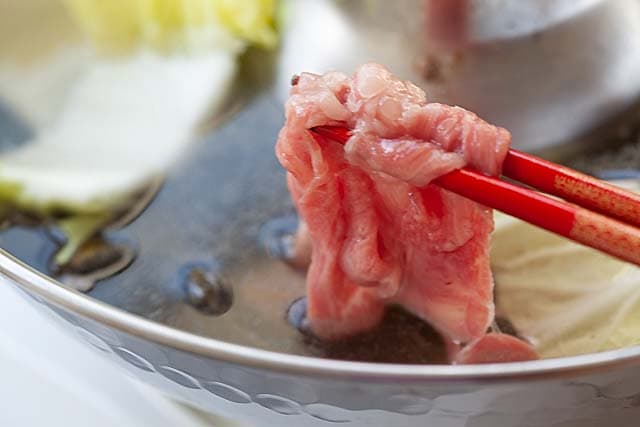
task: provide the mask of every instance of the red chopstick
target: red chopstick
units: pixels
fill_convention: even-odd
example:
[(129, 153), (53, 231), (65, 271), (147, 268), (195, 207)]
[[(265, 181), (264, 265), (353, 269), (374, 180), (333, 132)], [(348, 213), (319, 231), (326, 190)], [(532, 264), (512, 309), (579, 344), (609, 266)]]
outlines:
[[(511, 149), (503, 166), (505, 175), (531, 186), (580, 204), (572, 204), (552, 198), (538, 192), (465, 168), (451, 172), (436, 179), (433, 183), (443, 188), (577, 242), (594, 248), (623, 260), (640, 265), (640, 230), (632, 225), (640, 224), (640, 219), (632, 214), (640, 211), (640, 199), (637, 195), (567, 168)], [(339, 126), (322, 126), (311, 129), (315, 138), (326, 138), (345, 144), (351, 135), (350, 130)], [(612, 218), (604, 214), (625, 220), (630, 216), (630, 224)]]
[(586, 208), (640, 227), (640, 195), (626, 190), (590, 176), (526, 153), (511, 149), (508, 153), (503, 164), (503, 175), (544, 192), (557, 196)]
[[(615, 186), (590, 176), (526, 153), (511, 149), (508, 153), (503, 164), (503, 175), (546, 193), (557, 196), (591, 210), (622, 221), (633, 225), (640, 226), (640, 195)], [(331, 139), (341, 142), (346, 142), (351, 134), (350, 130), (341, 126), (321, 126), (314, 128), (315, 132)]]

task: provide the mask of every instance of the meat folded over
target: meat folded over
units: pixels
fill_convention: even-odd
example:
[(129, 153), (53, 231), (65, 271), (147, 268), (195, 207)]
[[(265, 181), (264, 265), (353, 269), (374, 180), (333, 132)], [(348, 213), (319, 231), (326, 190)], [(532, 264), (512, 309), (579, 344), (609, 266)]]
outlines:
[[(494, 225), (490, 209), (431, 184), (435, 178), (467, 165), (489, 175), (498, 175), (510, 144), (510, 134), (506, 130), (489, 124), (462, 108), (428, 102), (423, 91), (411, 83), (399, 80), (379, 64), (364, 64), (351, 76), (335, 72), (319, 75), (304, 73), (300, 75), (286, 104), (286, 123), (280, 133), (276, 149), (278, 159), (287, 171), (288, 185), (297, 210), (309, 233), (312, 249), (311, 263), (307, 275), (308, 315), (312, 331), (322, 339), (337, 339), (373, 328), (381, 319), (387, 305), (399, 305), (432, 325), (451, 343), (475, 343), (484, 336), (494, 317), (493, 281), (489, 263), (489, 237)], [(344, 125), (354, 131), (346, 145), (313, 136), (307, 129), (322, 125)]]

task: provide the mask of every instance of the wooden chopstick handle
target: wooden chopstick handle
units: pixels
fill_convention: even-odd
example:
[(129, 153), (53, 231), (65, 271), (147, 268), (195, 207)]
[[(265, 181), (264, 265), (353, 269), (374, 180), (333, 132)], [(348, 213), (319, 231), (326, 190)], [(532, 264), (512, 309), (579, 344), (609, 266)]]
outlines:
[(545, 160), (529, 154), (511, 149), (508, 154), (503, 164), (503, 174), (510, 178), (528, 185), (546, 193), (557, 196), (586, 208), (640, 227), (640, 195), (623, 189), (574, 170)]
[(438, 178), (433, 182), (443, 188), (557, 234), (611, 255), (622, 260), (640, 265), (640, 229), (584, 208), (555, 199), (536, 192), (465, 168), (449, 173)]
[(600, 214), (585, 209), (581, 209), (576, 212), (573, 226), (570, 234), (570, 238), (575, 241), (599, 250), (622, 260), (630, 262), (636, 265), (640, 265), (640, 229), (634, 227), (628, 224), (614, 220)]

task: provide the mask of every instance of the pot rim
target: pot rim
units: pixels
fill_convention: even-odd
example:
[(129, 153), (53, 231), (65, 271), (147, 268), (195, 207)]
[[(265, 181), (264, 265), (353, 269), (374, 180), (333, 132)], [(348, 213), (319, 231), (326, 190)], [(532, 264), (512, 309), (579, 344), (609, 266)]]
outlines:
[(602, 372), (621, 367), (640, 363), (640, 346), (578, 356), (522, 362), (478, 365), (406, 365), (344, 361), (286, 354), (229, 343), (184, 331), (135, 315), (92, 298), (77, 291), (65, 287), (53, 279), (38, 272), (4, 251), (0, 249), (0, 273), (28, 292), (36, 294), (49, 302), (85, 317), (134, 336), (160, 344), (232, 364), (293, 375), (346, 378), (357, 380), (394, 381), (486, 381), (505, 381), (527, 379), (546, 379), (559, 376), (572, 377), (579, 375)]

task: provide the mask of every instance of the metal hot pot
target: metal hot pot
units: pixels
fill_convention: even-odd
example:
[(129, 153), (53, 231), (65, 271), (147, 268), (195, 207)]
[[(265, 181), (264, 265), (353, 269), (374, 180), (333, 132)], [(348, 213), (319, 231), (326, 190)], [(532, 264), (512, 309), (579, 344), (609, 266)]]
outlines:
[[(208, 130), (167, 177), (163, 187), (141, 217), (109, 233), (141, 250), (131, 267), (82, 294), (42, 273), (55, 246), (38, 228), (18, 227), (1, 234), (0, 274), (3, 284), (12, 283), (32, 303), (85, 343), (135, 377), (190, 405), (257, 426), (320, 426), (342, 424), (357, 426), (601, 426), (631, 426), (640, 410), (640, 347), (579, 356), (520, 363), (461, 366), (356, 362), (301, 355), (283, 316), (289, 303), (303, 294), (303, 276), (268, 258), (260, 241), (271, 218), (292, 213), (282, 173), (273, 155), (273, 144), (282, 121), (282, 102), (291, 74), (302, 70), (321, 71), (331, 68), (349, 70), (366, 59), (387, 63), (393, 71), (424, 86), (435, 99), (468, 107), (490, 120), (512, 129), (518, 147), (533, 151), (579, 140), (633, 109), (640, 87), (640, 3), (634, 0), (440, 1), (345, 1), (297, 0), (286, 4), (281, 51), (271, 54), (252, 52), (246, 55), (226, 113), (215, 128)], [(20, 47), (30, 48), (39, 32), (52, 35), (69, 24), (62, 18), (57, 22), (50, 2), (31, 1), (0, 4), (0, 21), (19, 21), (19, 25), (0, 24), (0, 28), (23, 28)], [(222, 316), (191, 302), (184, 288), (185, 267), (224, 277), (233, 288), (233, 308)], [(9, 113), (0, 119), (0, 134), (20, 134)], [(49, 26), (36, 26), (38, 13), (49, 15)], [(10, 44), (5, 36), (0, 46), (10, 55)], [(450, 19), (459, 26), (438, 26)]]

